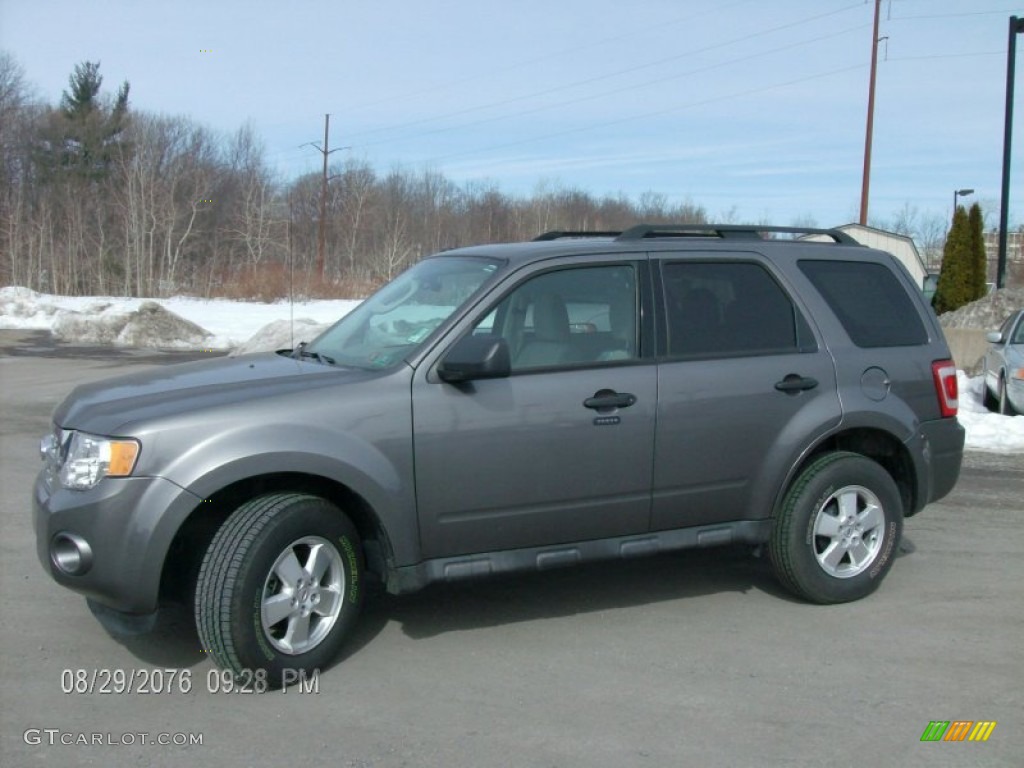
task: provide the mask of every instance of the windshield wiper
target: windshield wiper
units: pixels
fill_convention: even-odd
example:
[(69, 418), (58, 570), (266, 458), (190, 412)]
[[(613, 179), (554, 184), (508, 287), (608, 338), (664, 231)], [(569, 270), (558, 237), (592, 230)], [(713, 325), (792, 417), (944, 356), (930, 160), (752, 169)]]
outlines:
[(322, 364), (326, 364), (335, 365), (336, 362), (334, 358), (317, 352), (306, 351), (307, 342), (302, 342), (292, 351), (291, 355), (294, 359), (309, 358), (313, 359)]

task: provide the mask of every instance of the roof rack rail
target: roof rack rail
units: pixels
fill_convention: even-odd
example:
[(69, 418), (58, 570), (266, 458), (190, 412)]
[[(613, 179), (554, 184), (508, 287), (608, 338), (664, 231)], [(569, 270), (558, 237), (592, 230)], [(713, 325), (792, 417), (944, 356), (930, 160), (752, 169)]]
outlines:
[(838, 244), (856, 245), (860, 244), (846, 233), (836, 229), (829, 229), (759, 225), (671, 224), (649, 225), (643, 224), (629, 228), (617, 236), (617, 241), (629, 241), (653, 238), (694, 237), (714, 237), (722, 239), (753, 239), (764, 240), (764, 233), (780, 233), (806, 235), (822, 235), (830, 237)]
[(586, 231), (564, 230), (553, 230), (541, 234), (532, 239), (535, 241), (549, 241), (561, 239), (599, 237), (617, 237), (624, 233), (620, 231)]

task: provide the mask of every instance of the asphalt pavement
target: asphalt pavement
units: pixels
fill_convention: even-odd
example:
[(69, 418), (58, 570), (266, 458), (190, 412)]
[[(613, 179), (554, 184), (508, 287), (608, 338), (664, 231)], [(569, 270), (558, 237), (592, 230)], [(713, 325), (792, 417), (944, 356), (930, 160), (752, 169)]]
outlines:
[[(971, 453), (954, 494), (906, 522), (906, 546), (878, 593), (858, 603), (825, 607), (803, 604), (778, 588), (765, 561), (741, 549), (708, 550), (431, 588), (415, 595), (372, 598), (339, 664), (284, 692), (231, 691), (203, 652), (186, 610), (169, 606), (153, 634), (114, 639), (94, 620), (83, 599), (53, 583), (36, 560), (29, 491), (39, 467), (38, 446), (54, 407), (75, 384), (197, 355), (54, 346), (43, 334), (3, 332), (0, 338), (0, 766), (156, 766), (318, 764), (355, 768), (403, 766), (930, 766), (1021, 766), (1024, 753), (1024, 457)], [(987, 742), (921, 742), (931, 721), (996, 721)]]

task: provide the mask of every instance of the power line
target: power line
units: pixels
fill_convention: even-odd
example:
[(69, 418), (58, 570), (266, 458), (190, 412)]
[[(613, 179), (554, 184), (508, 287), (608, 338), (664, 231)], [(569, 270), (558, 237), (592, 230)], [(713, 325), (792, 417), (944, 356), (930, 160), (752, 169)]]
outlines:
[(704, 106), (743, 97), (754, 95), (795, 85), (810, 81), (865, 68), (866, 64), (857, 64), (772, 85), (735, 92), (730, 94), (649, 112), (631, 115), (627, 117), (600, 123), (593, 123), (562, 131), (535, 136), (530, 138), (472, 150), (467, 150), (431, 158), (427, 162), (437, 162), (463, 156), (470, 155), (532, 143), (542, 140), (576, 134), (581, 132), (605, 128), (647, 118), (660, 116), (687, 109)]
[(709, 52), (830, 17), (862, 6), (859, 2), (841, 8), (738, 37), (722, 42), (607, 73), (516, 97), (501, 100), (383, 128), (351, 133), (348, 137), (355, 138), (385, 131), (392, 131), (458, 116), (552, 94), (639, 71), (700, 54)]
[(942, 54), (913, 56), (891, 57), (886, 60), (890, 62), (942, 59), (963, 58), (978, 57), (994, 55), (1002, 55), (1007, 52), (1004, 50), (1000, 51), (990, 51), (969, 53), (951, 54)]
[(891, 21), (916, 20), (968, 17), (1012, 13), (1019, 9), (1011, 8), (1002, 10), (969, 12), (959, 13), (932, 14), (905, 16), (891, 16), (886, 20)]
[(772, 49), (689, 70), (684, 72), (611, 90), (550, 104), (545, 104), (529, 109), (499, 115), (453, 126), (446, 126), (421, 132), (367, 142), (357, 145), (361, 149), (401, 141), (406, 141), (450, 131), (477, 127), (486, 124), (525, 116), (552, 109), (562, 108), (619, 94), (688, 77), (785, 51), (842, 36), (861, 29), (869, 25), (859, 25), (826, 36), (806, 39)]
[[(371, 107), (447, 90), (459, 85), (491, 78), (498, 74), (512, 71), (605, 45), (605, 44), (650, 33), (651, 24), (648, 23), (638, 30), (600, 39), (585, 45), (569, 48), (553, 53), (527, 60), (520, 61), (491, 71), (437, 85), (432, 87), (348, 107), (347, 111), (351, 114)], [(711, 14), (720, 14), (724, 11), (753, 2), (755, 0), (739, 0), (728, 5), (722, 6), (717, 5), (704, 11), (668, 21), (659, 21), (655, 24), (659, 30), (678, 25)]]

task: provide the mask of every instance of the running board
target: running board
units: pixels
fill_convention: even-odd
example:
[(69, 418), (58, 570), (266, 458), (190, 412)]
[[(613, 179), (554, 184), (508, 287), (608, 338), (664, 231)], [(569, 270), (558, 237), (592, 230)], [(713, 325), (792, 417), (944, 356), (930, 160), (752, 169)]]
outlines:
[(768, 541), (772, 520), (736, 522), (540, 547), (518, 549), (432, 559), (415, 565), (396, 568), (387, 575), (387, 591), (394, 594), (414, 592), (434, 582), (452, 582), (492, 575), (525, 571), (538, 571), (602, 560), (623, 559), (689, 549), (744, 543), (759, 544)]

